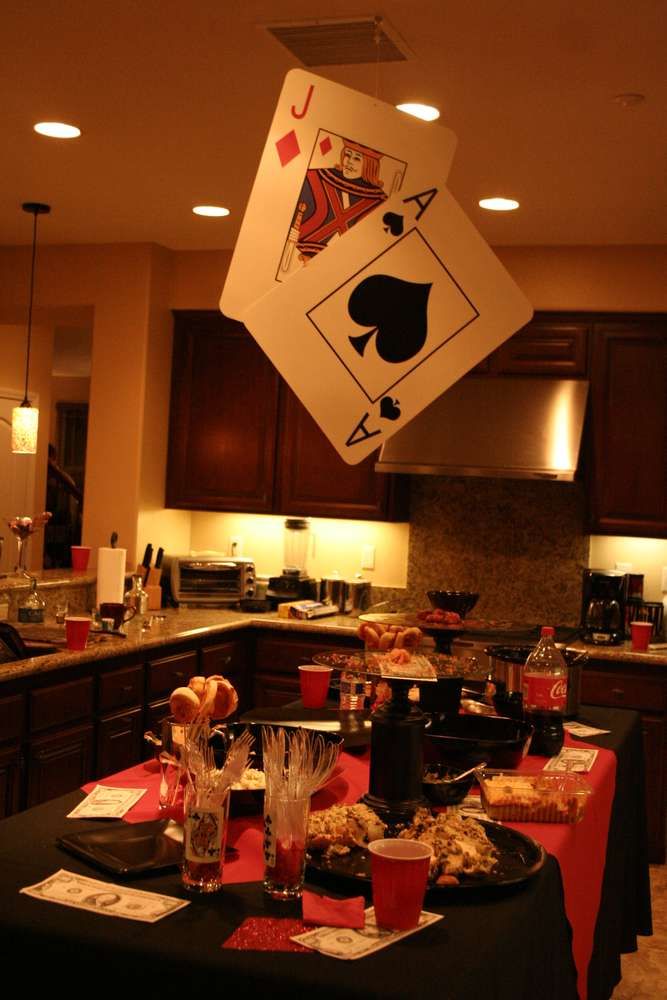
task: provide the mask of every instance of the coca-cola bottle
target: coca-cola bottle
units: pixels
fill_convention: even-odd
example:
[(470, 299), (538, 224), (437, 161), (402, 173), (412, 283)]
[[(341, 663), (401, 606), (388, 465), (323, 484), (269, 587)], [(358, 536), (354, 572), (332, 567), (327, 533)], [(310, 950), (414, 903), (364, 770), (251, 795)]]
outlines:
[(541, 637), (537, 645), (527, 658), (523, 673), (523, 703), (525, 719), (535, 727), (529, 751), (533, 755), (554, 756), (560, 752), (564, 740), (563, 720), (567, 699), (568, 670), (566, 662), (554, 643), (554, 627), (544, 626), (541, 630)]

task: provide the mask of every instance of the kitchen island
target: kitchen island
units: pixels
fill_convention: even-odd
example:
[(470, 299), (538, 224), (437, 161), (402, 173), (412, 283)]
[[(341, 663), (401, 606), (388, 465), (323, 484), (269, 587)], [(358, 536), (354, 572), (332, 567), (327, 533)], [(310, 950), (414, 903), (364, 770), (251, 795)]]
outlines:
[[(86, 650), (77, 653), (64, 650), (64, 629), (53, 624), (24, 627), (24, 635), (34, 641), (41, 637), (50, 653), (0, 665), (0, 815), (7, 815), (67, 792), (93, 778), (128, 767), (149, 752), (142, 741), (145, 730), (158, 731), (169, 710), (168, 695), (195, 675), (225, 674), (239, 691), (241, 712), (257, 706), (279, 706), (298, 697), (298, 664), (327, 649), (360, 648), (357, 619), (341, 615), (306, 621), (280, 618), (276, 613), (245, 613), (234, 610), (177, 608), (133, 620), (125, 626), (126, 636), (93, 634)], [(645, 653), (632, 652), (629, 642), (619, 647), (591, 647), (575, 641), (572, 645), (590, 654), (582, 679), (582, 702), (594, 705), (638, 710), (641, 714), (646, 764), (650, 860), (664, 862), (665, 816), (667, 790), (667, 650)]]

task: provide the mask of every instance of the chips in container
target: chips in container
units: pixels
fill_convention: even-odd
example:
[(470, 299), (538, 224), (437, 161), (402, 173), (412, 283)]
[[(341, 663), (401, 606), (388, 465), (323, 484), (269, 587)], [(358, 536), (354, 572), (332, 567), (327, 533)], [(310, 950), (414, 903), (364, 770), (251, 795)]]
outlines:
[(480, 787), (482, 802), (489, 817), (494, 820), (518, 822), (578, 823), (583, 818), (592, 788), (579, 774), (571, 772), (557, 772), (529, 774), (511, 770), (483, 769), (476, 772)]

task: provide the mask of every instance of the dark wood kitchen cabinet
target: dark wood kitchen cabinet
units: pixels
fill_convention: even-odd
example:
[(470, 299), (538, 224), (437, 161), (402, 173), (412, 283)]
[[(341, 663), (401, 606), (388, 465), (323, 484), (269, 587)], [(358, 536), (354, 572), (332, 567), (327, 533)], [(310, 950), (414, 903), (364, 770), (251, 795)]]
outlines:
[(599, 533), (656, 537), (667, 537), (667, 316), (650, 316), (612, 317), (595, 323), (591, 359), (591, 451), (589, 472), (591, 523), (592, 530)]
[(175, 311), (169, 449), (165, 505), (179, 508), (380, 520), (403, 520), (407, 519), (408, 478), (374, 473), (375, 453), (354, 467), (343, 462), (302, 404), (286, 385), (259, 346), (241, 324), (212, 311)]
[(647, 823), (648, 832), (649, 858), (653, 863), (665, 863), (665, 849), (667, 796), (667, 669), (639, 662), (597, 660), (590, 658), (583, 671), (581, 696), (582, 704), (633, 709), (641, 714), (644, 749)]
[(469, 375), (494, 377), (513, 376), (542, 376), (556, 378), (585, 378), (588, 373), (588, 359), (592, 325), (592, 316), (577, 314), (540, 312), (535, 314), (532, 320), (514, 334), (470, 371)]
[(542, 375), (566, 378), (586, 377), (588, 364), (587, 353), (590, 321), (538, 313), (535, 318), (506, 341), (489, 356), (489, 373), (501, 375)]
[(279, 381), (277, 373), (261, 350), (242, 325), (214, 312), (175, 312), (166, 506), (191, 509), (228, 510), (267, 513), (273, 510), (276, 429), (277, 425)]
[(327, 636), (276, 631), (259, 634), (256, 640), (255, 657), (255, 670), (253, 678), (253, 707), (272, 707), (284, 705), (298, 698), (300, 689), (298, 673), (298, 665), (310, 662), (315, 654), (331, 650), (343, 651), (363, 648), (363, 643), (356, 637)]

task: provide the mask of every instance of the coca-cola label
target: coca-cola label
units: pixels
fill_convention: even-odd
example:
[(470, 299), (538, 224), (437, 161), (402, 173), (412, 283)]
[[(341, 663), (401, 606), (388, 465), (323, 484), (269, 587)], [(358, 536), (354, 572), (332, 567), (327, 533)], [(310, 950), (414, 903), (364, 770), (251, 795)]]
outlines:
[(541, 673), (523, 673), (523, 699), (525, 708), (535, 708), (547, 711), (564, 712), (566, 707), (567, 695), (567, 678)]

